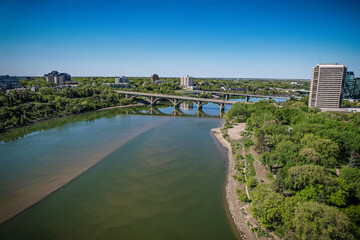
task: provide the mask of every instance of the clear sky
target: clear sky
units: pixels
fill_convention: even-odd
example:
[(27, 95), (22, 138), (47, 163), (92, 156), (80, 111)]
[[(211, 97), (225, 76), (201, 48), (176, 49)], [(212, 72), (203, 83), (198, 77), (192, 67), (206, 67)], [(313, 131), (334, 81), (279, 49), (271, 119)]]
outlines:
[(110, 1), (62, 0), (32, 1), (0, 0), (0, 74), (19, 75), (42, 75), (53, 70), (69, 73), (74, 76), (114, 76), (118, 75), (139, 76), (149, 76), (154, 73), (164, 76), (182, 76), (188, 74), (195, 77), (294, 78), (311, 78), (311, 68), (318, 63), (340, 62), (344, 64), (358, 76), (360, 76), (360, 1), (340, 0), (334, 1), (307, 0), (269, 1), (189, 1)]

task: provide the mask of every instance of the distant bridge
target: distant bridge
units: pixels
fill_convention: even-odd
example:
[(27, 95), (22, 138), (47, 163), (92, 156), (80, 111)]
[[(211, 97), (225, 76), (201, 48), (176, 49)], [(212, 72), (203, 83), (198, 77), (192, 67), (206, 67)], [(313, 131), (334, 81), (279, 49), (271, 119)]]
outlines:
[(225, 107), (225, 105), (232, 105), (236, 103), (235, 101), (219, 100), (215, 99), (203, 98), (188, 97), (184, 96), (168, 95), (163, 94), (147, 93), (140, 92), (120, 91), (114, 91), (120, 94), (124, 94), (126, 98), (142, 97), (146, 98), (145, 99), (151, 106), (156, 105), (157, 102), (166, 99), (164, 100), (169, 100), (174, 106), (175, 107), (179, 107), (179, 104), (185, 101), (190, 101), (196, 104), (198, 109), (202, 109), (202, 106), (207, 103), (213, 103), (219, 106), (220, 110), (223, 111)]
[(275, 99), (273, 98), (280, 99), (287, 99), (287, 100), (291, 98), (291, 96), (284, 96), (266, 95), (261, 95), (251, 94), (241, 93), (216, 91), (211, 91), (197, 90), (193, 90), (190, 92), (201, 93), (199, 94), (205, 93), (209, 93), (219, 95), (225, 95), (225, 96), (227, 99), (230, 95), (239, 96), (245, 97), (246, 101), (247, 102), (248, 102), (250, 98), (262, 98)]

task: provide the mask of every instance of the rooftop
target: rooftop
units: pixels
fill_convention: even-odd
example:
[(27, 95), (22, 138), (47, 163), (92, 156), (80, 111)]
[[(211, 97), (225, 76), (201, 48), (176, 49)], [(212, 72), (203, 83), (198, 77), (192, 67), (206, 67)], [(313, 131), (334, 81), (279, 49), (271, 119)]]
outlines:
[(317, 66), (321, 67), (332, 68), (341, 68), (346, 67), (342, 64), (336, 63), (327, 63), (325, 64), (318, 64)]

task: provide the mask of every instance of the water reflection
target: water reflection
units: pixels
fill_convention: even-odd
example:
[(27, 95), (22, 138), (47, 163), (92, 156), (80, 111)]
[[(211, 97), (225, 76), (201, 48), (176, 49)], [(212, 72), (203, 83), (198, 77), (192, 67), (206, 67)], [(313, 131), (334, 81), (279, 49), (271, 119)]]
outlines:
[[(31, 134), (37, 134), (42, 131), (72, 123), (82, 121), (89, 122), (101, 118), (112, 118), (118, 115), (124, 114), (147, 115), (164, 115), (175, 116), (198, 117), (213, 117), (217, 118), (221, 117), (230, 109), (232, 105), (225, 105), (224, 112), (220, 111), (219, 106), (213, 103), (203, 104), (202, 109), (198, 109), (197, 105), (191, 102), (183, 102), (179, 108), (175, 108), (170, 104), (166, 102), (161, 102), (155, 106), (130, 107), (124, 108), (112, 109), (100, 111), (96, 111), (66, 116), (64, 117), (48, 120), (22, 127), (10, 130), (4, 133), (0, 133), (0, 144), (10, 141), (13, 141)], [(230, 99), (230, 101), (246, 102), (245, 97), (238, 97), (235, 96)], [(266, 99), (262, 98), (250, 98), (248, 102), (255, 102)], [(274, 98), (275, 102), (281, 102), (287, 99), (282, 99)]]
[[(190, 103), (185, 102), (185, 103), (180, 104), (180, 106), (175, 108), (171, 105), (161, 104), (153, 106), (149, 106), (148, 109), (143, 109), (139, 111), (139, 114), (163, 115), (182, 116), (206, 117), (219, 117), (223, 116), (224, 113), (220, 111), (220, 109), (217, 105), (212, 103), (204, 104), (202, 108), (198, 109), (197, 105), (190, 102)], [(231, 108), (231, 106), (226, 106), (225, 108), (225, 112)]]
[[(16, 128), (0, 134), (0, 144), (11, 141), (13, 141), (31, 134), (37, 134), (43, 131), (68, 124), (72, 124), (76, 122), (90, 122), (100, 118), (112, 118), (116, 116), (124, 114), (127, 115), (164, 115), (175, 116), (198, 117), (213, 117), (217, 118), (222, 116), (219, 107), (215, 104), (210, 103), (203, 106), (203, 109), (198, 110), (195, 104), (189, 103), (184, 104), (174, 110), (174, 106), (164, 103), (160, 103), (159, 105), (151, 107), (151, 106), (132, 107), (112, 109), (77, 114), (48, 120), (32, 124), (24, 127)], [(228, 106), (225, 109), (226, 112), (232, 106)]]

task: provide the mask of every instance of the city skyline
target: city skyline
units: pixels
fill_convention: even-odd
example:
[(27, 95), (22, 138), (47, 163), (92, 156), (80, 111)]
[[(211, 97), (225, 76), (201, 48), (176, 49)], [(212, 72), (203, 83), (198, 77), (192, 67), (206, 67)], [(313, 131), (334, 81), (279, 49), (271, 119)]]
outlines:
[[(270, 1), (224, 1), (106, 1), (105, 5), (98, 1), (53, 1), (49, 2), (39, 1), (10, 1), (6, 0), (1, 2), (0, 19), (0, 75), (39, 76), (55, 69), (61, 72), (67, 72), (74, 76), (116, 76), (120, 74), (128, 76), (149, 76), (156, 71), (162, 76), (179, 77), (185, 74), (198, 77), (231, 78), (258, 78), (311, 79), (311, 67), (319, 63), (342, 63), (357, 76), (360, 72), (360, 31), (358, 27), (360, 4), (356, 1), (345, 1), (341, 3), (333, 1)], [(345, 8), (345, 11), (339, 11), (339, 7)]]

